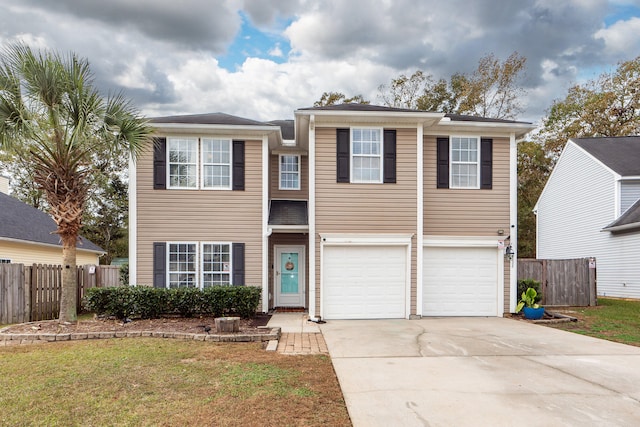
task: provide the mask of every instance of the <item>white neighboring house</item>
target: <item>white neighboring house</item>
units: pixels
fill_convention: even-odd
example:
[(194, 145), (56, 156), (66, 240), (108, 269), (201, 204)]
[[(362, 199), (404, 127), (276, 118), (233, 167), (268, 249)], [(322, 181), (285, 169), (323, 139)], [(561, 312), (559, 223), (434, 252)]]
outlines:
[(597, 295), (640, 299), (640, 136), (593, 138), (569, 139), (535, 207), (537, 218), (537, 257), (541, 259), (555, 259), (595, 257), (597, 261)]

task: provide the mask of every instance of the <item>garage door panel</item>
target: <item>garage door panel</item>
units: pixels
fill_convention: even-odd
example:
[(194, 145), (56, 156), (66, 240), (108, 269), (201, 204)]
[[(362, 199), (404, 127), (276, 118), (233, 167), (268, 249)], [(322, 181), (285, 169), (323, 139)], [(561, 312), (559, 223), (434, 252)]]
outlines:
[(406, 294), (406, 248), (390, 246), (326, 246), (323, 251), (323, 309), (325, 318), (330, 319), (405, 318)]
[(494, 248), (445, 247), (447, 248), (425, 248), (424, 254), (423, 287), (423, 315), (430, 316), (497, 316), (498, 294), (498, 251)]

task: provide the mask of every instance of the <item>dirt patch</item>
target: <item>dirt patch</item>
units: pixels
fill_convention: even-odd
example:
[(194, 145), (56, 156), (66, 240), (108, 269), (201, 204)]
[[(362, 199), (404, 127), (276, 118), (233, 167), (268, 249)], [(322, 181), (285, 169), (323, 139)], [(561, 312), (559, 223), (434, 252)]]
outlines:
[[(135, 332), (140, 331), (163, 332), (179, 332), (197, 334), (225, 334), (216, 330), (214, 317), (196, 317), (192, 318), (172, 317), (165, 317), (157, 319), (136, 319), (126, 322), (121, 320), (96, 318), (90, 319), (85, 319), (70, 323), (64, 323), (57, 320), (33, 322), (13, 325), (5, 329), (3, 333), (22, 334), (37, 334), (48, 333), (55, 334), (101, 332)], [(240, 319), (240, 333), (266, 334), (271, 331), (267, 328), (260, 328), (267, 325), (271, 315), (259, 315), (251, 319)]]

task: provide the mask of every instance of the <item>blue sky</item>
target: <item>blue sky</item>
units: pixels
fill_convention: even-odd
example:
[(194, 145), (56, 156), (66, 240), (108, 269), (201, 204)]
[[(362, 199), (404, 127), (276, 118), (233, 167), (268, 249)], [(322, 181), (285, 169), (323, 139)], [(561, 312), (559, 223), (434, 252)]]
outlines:
[(291, 48), (289, 41), (283, 34), (281, 29), (288, 27), (293, 20), (289, 19), (279, 23), (279, 30), (261, 30), (253, 25), (251, 21), (244, 12), (239, 12), (242, 19), (241, 28), (225, 53), (217, 57), (220, 66), (225, 69), (232, 72), (236, 70), (244, 63), (247, 58), (252, 57), (268, 59), (279, 64), (286, 62)]
[(526, 76), (521, 82), (526, 92), (521, 120), (539, 122), (554, 99), (563, 98), (571, 86), (597, 77), (601, 72), (614, 70), (619, 62), (640, 57), (640, 2), (636, 0), (431, 0), (212, 0), (108, 0), (23, 0), (16, 2), (0, 1), (0, 43), (24, 42), (34, 47), (74, 52), (89, 59), (99, 85), (105, 90), (121, 90), (148, 116), (221, 112), (258, 120), (291, 119), (295, 109), (311, 106), (324, 92), (335, 91), (350, 96), (359, 94), (374, 103), (382, 103), (378, 87), (401, 75), (421, 70), (436, 79), (474, 71), (481, 57), (491, 53), (503, 60), (516, 51), (527, 59)]

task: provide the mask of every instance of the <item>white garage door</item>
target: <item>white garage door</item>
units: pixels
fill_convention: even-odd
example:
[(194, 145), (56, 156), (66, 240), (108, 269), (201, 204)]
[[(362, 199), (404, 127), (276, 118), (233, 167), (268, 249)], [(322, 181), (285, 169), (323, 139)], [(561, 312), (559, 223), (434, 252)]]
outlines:
[(323, 310), (325, 319), (356, 319), (405, 318), (406, 296), (406, 272), (407, 268), (406, 247), (398, 246), (326, 246), (323, 250)]
[(498, 316), (498, 252), (497, 248), (441, 247), (426, 247), (424, 251), (423, 278), (423, 316)]

